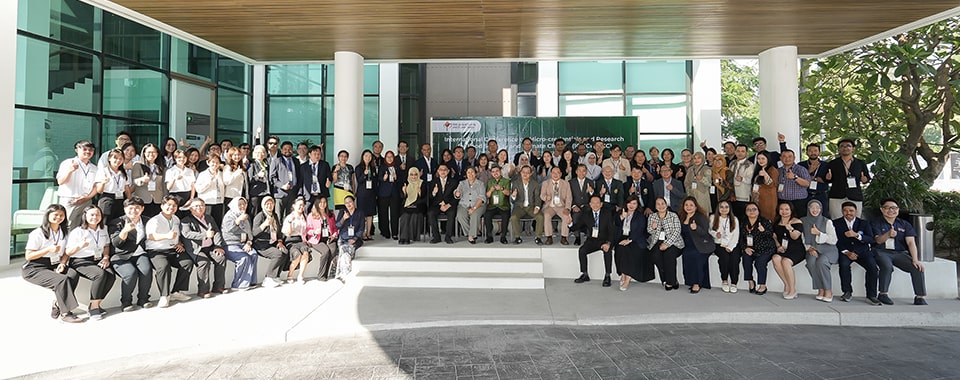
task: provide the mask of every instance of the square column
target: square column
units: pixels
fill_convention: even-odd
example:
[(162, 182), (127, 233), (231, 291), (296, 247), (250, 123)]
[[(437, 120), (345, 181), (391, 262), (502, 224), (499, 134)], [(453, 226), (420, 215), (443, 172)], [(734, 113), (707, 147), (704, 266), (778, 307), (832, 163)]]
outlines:
[(783, 46), (769, 49), (759, 54), (759, 86), (760, 108), (760, 133), (768, 142), (768, 150), (778, 150), (777, 133), (783, 133), (786, 137), (789, 148), (796, 150), (800, 148), (799, 93), (799, 69), (797, 47), (793, 46)]
[(334, 137), (333, 158), (341, 150), (345, 150), (351, 154), (351, 162), (358, 162), (363, 148), (363, 90), (364, 58), (355, 52), (336, 52), (334, 61), (335, 69), (334, 107), (335, 111), (334, 118)]
[(0, 129), (0, 168), (6, 168), (0, 171), (0, 215), (0, 238), (3, 247), (0, 251), (0, 266), (9, 265), (11, 255), (10, 238), (13, 179), (13, 171), (9, 169), (13, 166), (15, 111), (16, 74), (18, 1), (0, 1), (0, 55), (8, 58), (0, 60), (0, 125), (6, 126)]

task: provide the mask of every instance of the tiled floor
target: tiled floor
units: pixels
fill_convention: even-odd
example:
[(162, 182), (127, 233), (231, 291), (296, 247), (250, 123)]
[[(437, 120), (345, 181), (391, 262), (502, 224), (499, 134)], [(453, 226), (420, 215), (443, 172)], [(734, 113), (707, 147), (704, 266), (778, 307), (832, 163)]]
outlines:
[(593, 326), (520, 326), (427, 328), (376, 332), (364, 337), (331, 338), (265, 346), (255, 349), (185, 357), (146, 355), (37, 374), (31, 378), (101, 378), (134, 379), (138, 378), (203, 379), (243, 378), (256, 379), (280, 378), (373, 379), (809, 379), (921, 379), (960, 378), (960, 363), (955, 359), (960, 343), (960, 329), (877, 328), (771, 325), (669, 325)]

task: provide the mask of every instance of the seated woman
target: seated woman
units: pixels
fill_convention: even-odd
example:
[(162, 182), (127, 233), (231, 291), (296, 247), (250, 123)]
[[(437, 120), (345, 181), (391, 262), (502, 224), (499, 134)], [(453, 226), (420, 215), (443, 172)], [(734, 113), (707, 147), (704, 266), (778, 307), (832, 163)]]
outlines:
[(279, 275), (288, 264), (288, 251), (281, 232), (281, 222), (275, 210), (276, 203), (273, 197), (269, 195), (261, 195), (260, 211), (255, 215), (253, 225), (253, 247), (261, 257), (269, 260), (267, 272), (261, 284), (265, 287), (275, 287), (279, 285)]
[(806, 266), (811, 276), (813, 286), (818, 292), (816, 299), (825, 302), (832, 302), (833, 298), (832, 287), (832, 277), (830, 269), (831, 265), (837, 263), (839, 259), (839, 252), (836, 246), (838, 238), (834, 225), (830, 219), (822, 215), (822, 204), (817, 199), (811, 199), (808, 204), (807, 215), (801, 219), (803, 225), (802, 229), (807, 256)]
[(399, 233), (399, 245), (410, 244), (415, 240), (419, 241), (421, 232), (424, 226), (424, 221), (429, 195), (428, 183), (421, 179), (419, 168), (411, 167), (408, 171), (408, 177), (406, 183), (401, 188), (402, 213), (400, 217), (398, 229)]
[(709, 270), (709, 263), (708, 259), (715, 249), (714, 243), (709, 231), (709, 223), (705, 212), (694, 196), (687, 196), (683, 202), (678, 216), (681, 221), (681, 232), (684, 242), (684, 247), (682, 254), (685, 284), (690, 287), (690, 293), (696, 294), (703, 288), (710, 289)]
[(681, 250), (684, 246), (684, 241), (681, 235), (681, 224), (677, 214), (669, 210), (666, 202), (661, 196), (655, 200), (655, 212), (648, 215), (647, 231), (650, 235), (648, 242), (648, 246), (658, 270), (660, 279), (665, 290), (668, 291), (679, 288), (676, 272), (676, 260)]
[(110, 259), (110, 239), (104, 224), (101, 210), (95, 205), (89, 205), (82, 210), (83, 222), (68, 234), (66, 253), (60, 262), (76, 272), (80, 276), (92, 281), (90, 288), (90, 303), (88, 308), (90, 319), (101, 320), (106, 313), (100, 306), (103, 299), (111, 289), (115, 281), (115, 275), (105, 269), (109, 267)]
[(774, 239), (776, 246), (776, 252), (772, 257), (774, 268), (784, 285), (783, 299), (797, 299), (796, 279), (793, 267), (803, 261), (806, 256), (803, 239), (803, 224), (799, 219), (795, 218), (791, 202), (779, 203), (777, 218), (774, 222)]
[(732, 206), (728, 200), (719, 200), (716, 213), (711, 216), (710, 233), (714, 239), (715, 247), (714, 252), (717, 256), (723, 292), (736, 293), (739, 274), (741, 251), (739, 244), (740, 237), (739, 228), (739, 221), (732, 213)]
[(459, 182), (458, 186), (454, 193), (455, 197), (460, 200), (457, 211), (456, 219), (458, 224), (466, 233), (470, 244), (476, 244), (477, 236), (480, 225), (480, 219), (484, 214), (486, 210), (485, 202), (486, 184), (477, 179), (476, 170), (474, 167), (466, 167), (466, 180)]
[(306, 219), (304, 213), (305, 205), (305, 201), (303, 197), (297, 197), (292, 204), (290, 212), (283, 221), (282, 232), (285, 238), (284, 245), (288, 247), (290, 257), (290, 261), (288, 275), (286, 282), (289, 284), (294, 282), (294, 274), (298, 267), (300, 270), (296, 278), (297, 283), (304, 283), (304, 273), (308, 264), (311, 259), (310, 249), (304, 241), (304, 235), (306, 224)]
[[(743, 279), (749, 283), (749, 291), (758, 295), (763, 295), (767, 292), (766, 279), (768, 270), (767, 266), (776, 250), (776, 244), (773, 240), (773, 227), (770, 221), (760, 216), (759, 205), (755, 202), (748, 202), (745, 207), (746, 217), (742, 220), (741, 239), (740, 246), (744, 247), (744, 253), (742, 260), (744, 274)], [(757, 273), (757, 281), (754, 282), (753, 277), (754, 267)]]
[(321, 281), (327, 281), (329, 277), (331, 259), (337, 254), (337, 245), (338, 231), (335, 219), (333, 213), (328, 209), (327, 198), (320, 197), (314, 202), (309, 215), (307, 217), (304, 235), (306, 244), (311, 250), (311, 254), (319, 255), (320, 263), (320, 267), (318, 271), (318, 279)]
[[(149, 308), (154, 305), (149, 301), (151, 284), (152, 266), (144, 248), (144, 241), (146, 237), (145, 227), (141, 217), (143, 209), (143, 202), (138, 196), (133, 196), (123, 202), (124, 215), (111, 221), (108, 229), (113, 247), (113, 254), (110, 256), (113, 270), (121, 277), (121, 305), (124, 312), (134, 311), (143, 308)], [(137, 303), (133, 303), (133, 294), (134, 288), (138, 288)]]
[(72, 310), (79, 306), (74, 293), (77, 275), (76, 271), (61, 262), (66, 244), (64, 230), (61, 228), (66, 219), (66, 211), (64, 207), (58, 204), (52, 204), (46, 209), (41, 226), (33, 230), (29, 235), (25, 248), (25, 256), (26, 262), (22, 267), (22, 277), (29, 282), (53, 290), (56, 298), (53, 304), (50, 316), (55, 319), (59, 318), (64, 322), (77, 323), (86, 321), (73, 314)]
[(647, 227), (647, 220), (642, 211), (638, 211), (639, 201), (637, 195), (629, 195), (625, 201), (625, 208), (617, 219), (618, 227), (621, 232), (619, 241), (615, 246), (615, 253), (614, 257), (617, 271), (620, 276), (620, 291), (626, 291), (632, 279), (642, 282), (647, 282), (654, 278), (654, 264), (648, 257), (647, 242), (648, 238)]
[(344, 209), (339, 212), (336, 224), (339, 234), (338, 246), (339, 254), (337, 255), (336, 272), (336, 278), (345, 283), (345, 276), (349, 274), (352, 266), (352, 260), (355, 256), (357, 249), (362, 246), (363, 242), (361, 235), (364, 230), (365, 219), (362, 211), (356, 208), (355, 198), (349, 195), (344, 198)]
[(225, 214), (222, 229), (223, 238), (227, 245), (226, 258), (236, 264), (234, 277), (231, 287), (235, 290), (247, 290), (257, 282), (257, 268), (258, 252), (253, 247), (251, 222), (246, 211), (247, 201), (242, 197), (234, 197), (228, 205), (229, 211)]

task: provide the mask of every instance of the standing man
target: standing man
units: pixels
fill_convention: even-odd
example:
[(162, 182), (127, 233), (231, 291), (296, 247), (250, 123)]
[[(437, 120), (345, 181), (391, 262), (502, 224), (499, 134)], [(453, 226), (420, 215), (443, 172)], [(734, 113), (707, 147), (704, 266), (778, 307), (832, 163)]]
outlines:
[(487, 150), (488, 148), (487, 154), (488, 158), (491, 163), (496, 163), (497, 159), (498, 150), (499, 150), (497, 141), (493, 139), (489, 139), (487, 143)]
[(511, 184), (512, 190), (511, 199), (513, 202), (513, 211), (510, 218), (510, 222), (515, 238), (514, 244), (522, 244), (520, 221), (521, 218), (534, 218), (536, 226), (535, 229), (536, 237), (535, 241), (537, 245), (542, 245), (543, 225), (544, 221), (542, 212), (540, 213), (541, 208), (540, 187), (535, 181), (531, 181), (532, 168), (528, 165), (524, 165), (520, 170), (520, 178)]
[(619, 213), (623, 206), (624, 201), (623, 182), (614, 178), (614, 171), (613, 167), (607, 166), (602, 169), (602, 177), (598, 179), (596, 184), (597, 188), (597, 194), (601, 197), (604, 208)]
[(382, 154), (384, 146), (383, 142), (377, 139), (372, 145), (372, 149), (373, 159), (377, 167), (379, 167), (384, 163), (384, 158)]
[(522, 151), (515, 154), (513, 160), (513, 164), (517, 166), (521, 166), (519, 160), (522, 155), (526, 155), (529, 159), (529, 165), (533, 167), (538, 167), (542, 165), (540, 158), (534, 153), (533, 148), (533, 143), (531, 138), (527, 137), (522, 140), (521, 148), (522, 146)]
[(573, 229), (586, 228), (590, 231), (584, 244), (579, 249), (578, 253), (581, 275), (573, 282), (580, 283), (590, 281), (587, 271), (587, 255), (599, 250), (603, 252), (605, 274), (602, 284), (603, 288), (611, 286), (610, 275), (612, 268), (612, 245), (615, 240), (616, 228), (614, 222), (614, 214), (612, 210), (605, 209), (599, 195), (595, 195), (590, 198), (589, 209), (582, 213), (576, 224), (572, 226)]
[(421, 157), (416, 161), (415, 166), (420, 170), (422, 179), (427, 182), (432, 182), (439, 163), (433, 160), (431, 153), (432, 149), (429, 143), (425, 143), (421, 145)]
[(875, 306), (880, 306), (881, 302), (877, 299), (879, 270), (877, 264), (876, 255), (870, 245), (875, 241), (871, 224), (857, 217), (857, 206), (852, 202), (843, 202), (842, 207), (843, 217), (832, 220), (838, 237), (836, 245), (840, 254), (838, 258), (842, 292), (840, 300), (848, 303), (852, 298), (852, 279), (851, 266), (854, 261), (865, 270), (865, 289), (868, 303)]
[(308, 161), (299, 166), (299, 178), (302, 178), (301, 195), (306, 199), (306, 209), (310, 210), (314, 201), (320, 198), (329, 198), (330, 194), (329, 189), (332, 182), (332, 174), (330, 166), (326, 161), (322, 159), (322, 150), (319, 146), (315, 145), (309, 149)]
[(613, 179), (624, 181), (629, 177), (630, 171), (630, 162), (621, 156), (621, 150), (620, 146), (615, 144), (610, 148), (610, 158), (605, 159), (602, 163), (602, 167), (609, 167), (613, 168)]
[(685, 190), (681, 181), (672, 177), (673, 171), (670, 165), (662, 165), (660, 169), (661, 178), (655, 180), (652, 186), (653, 190), (654, 198), (664, 198), (669, 209), (676, 211), (682, 207), (682, 202), (686, 195)]
[(786, 149), (781, 152), (782, 167), (778, 168), (779, 173), (777, 190), (779, 202), (788, 202), (792, 204), (794, 212), (794, 217), (800, 218), (806, 215), (808, 194), (807, 188), (810, 184), (811, 179), (807, 170), (800, 166), (795, 164), (796, 159), (795, 154), (792, 150)]
[(298, 143), (296, 149), (297, 157), (298, 163), (297, 161), (298, 166), (309, 161), (309, 146), (304, 142)]
[(511, 185), (509, 179), (502, 177), (501, 169), (498, 165), (490, 169), (492, 178), (486, 182), (486, 194), (488, 206), (484, 215), (484, 229), (486, 234), (485, 243), (489, 244), (493, 242), (493, 218), (499, 217), (501, 224), (501, 236), (500, 240), (501, 244), (508, 244), (506, 227), (508, 226), (508, 220), (510, 216), (510, 205), (509, 198), (511, 191)]
[(431, 193), (428, 214), (428, 222), (432, 231), (433, 238), (429, 243), (434, 244), (441, 242), (440, 234), (439, 215), (444, 214), (447, 218), (444, 239), (447, 244), (453, 244), (452, 236), (454, 235), (456, 224), (456, 216), (458, 201), (455, 195), (455, 191), (458, 185), (457, 181), (449, 177), (450, 170), (446, 166), (441, 164), (436, 168), (437, 178), (430, 185)]
[[(755, 137), (752, 141), (755, 154), (748, 159), (752, 163), (756, 164), (756, 155), (762, 152), (766, 152), (769, 160), (769, 165), (776, 167), (779, 167), (780, 161), (780, 153), (772, 151), (767, 151), (767, 140), (763, 137)], [(780, 151), (786, 150), (785, 137), (783, 134), (778, 133), (778, 137), (780, 144)]]
[(465, 155), (466, 162), (469, 167), (475, 167), (476, 165), (476, 160), (478, 156), (476, 147), (472, 146), (468, 146), (466, 149), (466, 157)]
[(462, 146), (458, 146), (454, 148), (453, 155), (453, 160), (448, 163), (447, 164), (452, 172), (450, 177), (458, 181), (458, 182), (464, 180), (466, 177), (466, 168), (469, 167), (469, 163), (465, 159), (464, 150)]
[(631, 144), (632, 145), (627, 145), (624, 149), (623, 156), (628, 162), (632, 162), (633, 159), (637, 151), (635, 146)]
[(281, 155), (271, 161), (269, 168), (269, 175), (271, 187), (274, 191), (274, 197), (278, 202), (281, 208), (279, 214), (283, 217), (288, 213), (293, 202), (300, 190), (298, 176), (298, 166), (293, 157), (293, 144), (288, 141), (284, 141), (280, 148)]
[(572, 206), (572, 196), (569, 182), (562, 180), (562, 173), (559, 167), (555, 166), (550, 170), (550, 179), (545, 181), (541, 184), (540, 197), (543, 203), (543, 217), (544, 223), (543, 227), (546, 238), (546, 245), (553, 245), (553, 230), (552, 219), (555, 215), (560, 217), (560, 223), (559, 223), (561, 235), (560, 243), (563, 245), (568, 245), (569, 226), (572, 222), (570, 217), (570, 213)]
[(810, 177), (810, 183), (808, 187), (808, 199), (815, 199), (821, 202), (824, 208), (823, 215), (830, 215), (829, 203), (827, 195), (829, 188), (825, 178), (827, 171), (827, 164), (820, 159), (820, 147), (816, 144), (809, 144), (806, 148), (806, 152), (808, 160), (799, 163), (800, 166), (806, 169)]
[(842, 216), (842, 203), (848, 201), (854, 202), (858, 210), (858, 217), (862, 206), (863, 196), (862, 185), (868, 183), (871, 177), (866, 164), (853, 156), (856, 145), (853, 139), (846, 138), (839, 141), (838, 146), (839, 156), (829, 162), (825, 179), (830, 184), (829, 197), (830, 216), (834, 219)]
[(581, 141), (576, 148), (576, 157), (578, 164), (584, 165), (587, 164), (587, 143)]
[(397, 175), (398, 178), (407, 178), (407, 171), (412, 165), (415, 161), (409, 153), (409, 144), (405, 141), (401, 140), (398, 144), (397, 149), (397, 153), (395, 159), (395, 163), (399, 168)]
[(894, 267), (910, 274), (915, 295), (914, 305), (927, 305), (924, 274), (925, 267), (919, 260), (916, 242), (916, 232), (913, 227), (908, 221), (898, 218), (899, 208), (897, 201), (891, 198), (880, 201), (882, 217), (872, 222), (873, 233), (876, 245), (877, 261), (879, 265), (879, 290), (878, 299), (882, 304), (893, 305), (893, 301), (887, 296)]
[(596, 154), (598, 163), (602, 163), (608, 156), (605, 155), (604, 152), (606, 148), (606, 144), (601, 140), (597, 140), (593, 142), (593, 152)]
[(97, 167), (90, 161), (94, 154), (95, 146), (90, 140), (80, 140), (75, 143), (75, 149), (76, 157), (65, 160), (60, 164), (57, 175), (59, 203), (63, 205), (66, 210), (66, 215), (69, 225), (67, 232), (82, 223), (83, 215), (81, 211), (87, 206), (92, 204), (92, 200), (97, 194), (95, 183), (96, 179)]
[[(121, 131), (116, 134), (115, 144), (117, 149), (121, 149), (125, 144), (132, 143), (132, 136), (129, 132)], [(108, 162), (108, 153), (110, 149), (102, 153), (98, 161), (97, 166), (100, 169), (104, 169), (109, 167)], [(136, 155), (133, 160), (133, 162), (139, 162), (140, 160), (139, 155)]]
[[(572, 216), (572, 220), (578, 221), (581, 213), (587, 210), (589, 205), (590, 199), (594, 192), (595, 186), (594, 181), (586, 178), (587, 170), (583, 164), (576, 166), (576, 178), (570, 179), (570, 185), (572, 197), (572, 205), (571, 210)], [(580, 231), (577, 228), (572, 230), (575, 235), (574, 245), (581, 245)], [(582, 231), (586, 233), (588, 231)]]
[(562, 155), (566, 148), (566, 144), (563, 138), (557, 138), (554, 142), (555, 149), (553, 153), (553, 165), (555, 166), (559, 165), (560, 160), (562, 160)]
[(736, 216), (742, 219), (746, 216), (745, 211), (746, 205), (751, 201), (754, 171), (755, 173), (755, 164), (747, 159), (747, 147), (743, 144), (738, 144), (735, 149), (736, 159), (730, 167), (734, 174), (734, 189), (735, 201), (733, 205), (733, 211)]
[(266, 147), (268, 150), (268, 161), (278, 157), (280, 155), (279, 151), (280, 145), (280, 140), (278, 136), (272, 135), (267, 138)]

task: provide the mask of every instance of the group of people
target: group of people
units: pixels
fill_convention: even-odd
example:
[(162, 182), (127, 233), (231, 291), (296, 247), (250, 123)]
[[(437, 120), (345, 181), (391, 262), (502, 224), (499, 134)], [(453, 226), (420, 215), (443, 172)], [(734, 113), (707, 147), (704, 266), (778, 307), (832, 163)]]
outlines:
[[(187, 299), (189, 275), (196, 266), (199, 297), (257, 286), (257, 257), (271, 261), (262, 286), (303, 281), (306, 265), (314, 258), (321, 260), (318, 278), (346, 278), (357, 248), (377, 234), (406, 246), (429, 233), (431, 243), (454, 243), (461, 233), (470, 244), (485, 243), (522, 244), (522, 228), (529, 225), (537, 245), (553, 245), (555, 229), (561, 245), (578, 244), (581, 273), (576, 282), (588, 282), (586, 256), (602, 250), (605, 267), (603, 286), (610, 286), (614, 257), (622, 291), (634, 280), (651, 281), (655, 266), (665, 291), (679, 288), (676, 266), (678, 256), (683, 260), (683, 280), (693, 294), (710, 287), (707, 257), (718, 255), (724, 292), (737, 292), (741, 263), (752, 294), (766, 294), (767, 265), (770, 261), (785, 284), (783, 298), (797, 298), (793, 267), (805, 259), (820, 300), (833, 301), (829, 266), (839, 262), (844, 301), (851, 300), (850, 265), (855, 262), (867, 269), (867, 302), (893, 304), (886, 294), (894, 266), (912, 274), (917, 304), (924, 304), (923, 266), (917, 259), (915, 233), (909, 223), (899, 219), (896, 200), (883, 201), (881, 221), (860, 221), (863, 196), (861, 187), (871, 179), (865, 164), (853, 156), (854, 140), (839, 141), (839, 156), (828, 162), (819, 159), (820, 147), (811, 143), (806, 149), (807, 161), (799, 162), (780, 134), (780, 152), (767, 151), (764, 137), (753, 139), (754, 155), (747, 157), (747, 145), (726, 142), (721, 154), (701, 143), (702, 152), (683, 149), (678, 163), (671, 149), (645, 151), (601, 142), (555, 140), (553, 151), (536, 152), (528, 137), (513, 157), (494, 140), (487, 141), (487, 152), (478, 154), (476, 147), (446, 149), (435, 159), (431, 144), (422, 144), (417, 159), (402, 140), (394, 153), (377, 140), (353, 165), (348, 151), (339, 151), (334, 165), (323, 160), (322, 147), (267, 137), (266, 146), (209, 141), (197, 149), (168, 138), (161, 148), (150, 142), (138, 150), (129, 133), (119, 132), (115, 148), (103, 153), (94, 165), (94, 143), (77, 141), (76, 156), (62, 162), (57, 173), (59, 203), (48, 207), (42, 226), (29, 234), (23, 275), (28, 281), (55, 290), (57, 300), (50, 315), (68, 321), (83, 321), (70, 312), (78, 305), (72, 291), (80, 276), (92, 280), (90, 316), (98, 319), (105, 312), (98, 306), (119, 274), (122, 280), (121, 301), (124, 311), (153, 306), (148, 296), (154, 274), (160, 291), (159, 307)], [(230, 288), (224, 282), (226, 260), (236, 262), (236, 273)]]

